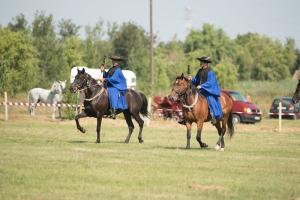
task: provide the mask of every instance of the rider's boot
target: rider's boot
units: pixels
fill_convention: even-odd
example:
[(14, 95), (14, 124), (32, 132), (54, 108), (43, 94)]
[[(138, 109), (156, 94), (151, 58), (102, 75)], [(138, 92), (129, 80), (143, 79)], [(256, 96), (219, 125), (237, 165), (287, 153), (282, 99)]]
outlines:
[(217, 120), (215, 119), (216, 118), (212, 116), (211, 121), (212, 125), (216, 126), (215, 125), (217, 124)]
[(116, 110), (113, 108), (111, 108), (111, 114), (110, 118), (115, 119), (116, 119)]

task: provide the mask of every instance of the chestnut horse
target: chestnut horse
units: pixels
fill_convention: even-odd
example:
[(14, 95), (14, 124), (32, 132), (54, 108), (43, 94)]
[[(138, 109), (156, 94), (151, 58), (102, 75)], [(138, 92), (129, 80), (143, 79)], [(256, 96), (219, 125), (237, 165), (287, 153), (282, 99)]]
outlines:
[[(207, 144), (201, 141), (201, 134), (204, 122), (207, 122), (211, 120), (211, 118), (207, 101), (205, 97), (199, 93), (199, 90), (182, 74), (181, 76), (177, 76), (170, 95), (168, 96), (174, 101), (180, 102), (183, 106), (183, 116), (186, 121), (187, 135), (187, 143), (186, 148), (190, 150), (190, 143), (192, 123), (195, 122), (197, 125), (197, 134), (196, 138), (199, 143), (201, 148), (206, 148)], [(224, 140), (224, 136), (226, 131), (227, 125), (230, 137), (232, 137), (234, 133), (234, 128), (232, 120), (232, 110), (233, 102), (231, 98), (226, 94), (222, 92), (220, 98), (223, 114), (223, 118), (218, 120), (217, 121), (216, 125), (215, 125), (219, 135), (219, 138), (216, 144), (216, 150), (224, 151), (225, 145)]]
[(297, 85), (296, 88), (296, 89), (292, 98), (294, 104), (296, 104), (300, 99), (300, 80), (299, 80)]
[[(81, 70), (78, 70), (78, 72), (73, 83), (72, 83), (70, 88), (71, 92), (84, 91), (85, 95), (84, 105), (84, 109), (82, 112), (75, 116), (76, 125), (78, 130), (85, 134), (85, 129), (79, 125), (79, 118), (89, 117), (93, 117), (97, 118), (97, 126), (96, 130), (97, 134), (97, 138), (96, 142), (100, 144), (100, 132), (102, 119), (104, 115), (108, 114), (109, 105), (108, 94), (107, 90), (103, 85), (99, 85), (95, 79), (85, 72), (85, 69)], [(128, 105), (128, 109), (122, 111), (116, 112), (118, 113), (123, 112), (126, 122), (128, 126), (129, 132), (125, 140), (125, 144), (129, 142), (131, 135), (134, 129), (134, 125), (132, 121), (132, 117), (136, 120), (139, 126), (139, 132), (138, 137), (139, 143), (143, 143), (142, 133), (144, 122), (140, 115), (147, 116), (149, 115), (147, 110), (148, 104), (146, 96), (143, 93), (132, 90), (127, 90), (125, 96), (126, 94), (126, 100)]]

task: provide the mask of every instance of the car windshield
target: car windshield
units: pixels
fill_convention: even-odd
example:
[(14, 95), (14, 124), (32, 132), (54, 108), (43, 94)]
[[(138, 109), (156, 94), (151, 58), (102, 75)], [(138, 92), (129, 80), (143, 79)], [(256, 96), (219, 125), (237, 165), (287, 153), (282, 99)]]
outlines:
[(280, 98), (276, 99), (275, 99), (273, 103), (273, 105), (278, 106), (280, 101), (281, 99), (282, 101), (282, 105), (285, 106), (292, 104), (292, 99), (290, 98), (286, 98), (278, 99)]
[(230, 94), (233, 98), (235, 101), (240, 101), (247, 102), (247, 101), (246, 97), (237, 92), (230, 92)]

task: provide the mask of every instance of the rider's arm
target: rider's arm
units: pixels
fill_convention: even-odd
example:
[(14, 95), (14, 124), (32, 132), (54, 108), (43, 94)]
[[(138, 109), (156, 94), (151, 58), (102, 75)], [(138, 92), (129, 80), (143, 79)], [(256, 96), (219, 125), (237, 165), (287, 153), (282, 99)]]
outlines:
[(110, 77), (107, 75), (105, 78), (105, 80), (111, 83), (119, 83), (120, 81), (120, 77), (119, 73), (122, 73), (120, 69), (116, 69), (112, 76)]
[(196, 86), (200, 84), (200, 81), (199, 76), (196, 75), (193, 79), (192, 77), (192, 84)]

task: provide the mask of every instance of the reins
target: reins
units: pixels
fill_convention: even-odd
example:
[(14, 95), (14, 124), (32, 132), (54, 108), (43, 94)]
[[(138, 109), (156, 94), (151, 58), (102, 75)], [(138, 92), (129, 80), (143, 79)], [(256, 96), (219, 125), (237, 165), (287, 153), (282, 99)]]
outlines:
[(86, 101), (92, 101), (93, 100), (102, 94), (105, 89), (103, 88), (105, 87), (102, 87), (99, 93), (97, 93), (94, 97), (87, 99), (83, 99)]
[[(100, 92), (97, 93), (94, 97), (90, 98), (85, 98), (84, 101), (91, 101), (98, 97), (102, 94), (105, 89), (103, 86), (100, 91)], [(76, 91), (80, 92), (79, 93), (93, 87), (103, 85), (102, 83), (100, 84), (96, 83), (98, 84), (90, 85), (89, 85), (82, 89)]]
[(187, 91), (183, 94), (180, 95), (182, 96), (186, 96), (186, 99), (183, 99), (182, 103), (184, 108), (190, 109), (189, 110), (190, 112), (192, 108), (197, 104), (199, 95), (198, 96), (198, 92), (197, 91), (194, 99), (194, 102), (190, 105), (184, 104), (186, 103), (183, 103), (188, 101), (186, 100), (189, 95), (188, 93), (193, 93), (188, 91), (191, 90), (191, 86), (189, 82), (190, 87), (189, 85), (190, 88), (186, 90)]
[(183, 103), (183, 107), (186, 108), (188, 108), (191, 112), (191, 109), (195, 106), (198, 101), (198, 92), (197, 92), (193, 103), (191, 105), (187, 105)]
[(81, 92), (88, 89), (89, 88), (91, 88), (95, 86), (99, 85), (97, 82), (97, 84), (89, 86), (79, 90), (76, 91)]

